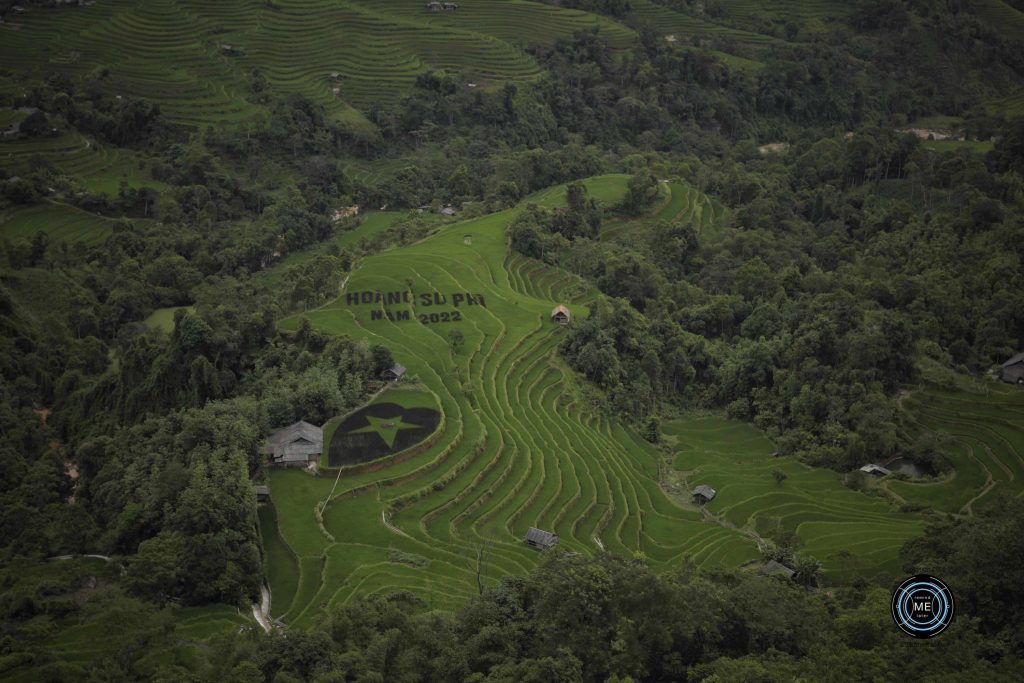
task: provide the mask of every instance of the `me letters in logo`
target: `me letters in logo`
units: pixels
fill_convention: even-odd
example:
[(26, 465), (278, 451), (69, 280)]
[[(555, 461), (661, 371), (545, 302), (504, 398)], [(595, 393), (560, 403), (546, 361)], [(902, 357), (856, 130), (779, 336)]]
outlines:
[(893, 617), (897, 625), (903, 632), (916, 638), (931, 638), (945, 630), (952, 621), (955, 611), (953, 595), (942, 581), (934, 577), (926, 575), (917, 575), (904, 581), (894, 592), (891, 608)]

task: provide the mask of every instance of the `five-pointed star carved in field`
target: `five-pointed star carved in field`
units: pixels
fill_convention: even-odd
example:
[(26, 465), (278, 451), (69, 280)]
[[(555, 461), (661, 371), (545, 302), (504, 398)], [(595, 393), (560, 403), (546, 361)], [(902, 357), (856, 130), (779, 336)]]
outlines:
[(376, 432), (385, 442), (389, 448), (393, 447), (395, 439), (399, 430), (408, 429), (420, 429), (421, 425), (404, 422), (401, 416), (391, 418), (367, 416), (369, 426), (354, 430), (349, 433), (361, 433)]

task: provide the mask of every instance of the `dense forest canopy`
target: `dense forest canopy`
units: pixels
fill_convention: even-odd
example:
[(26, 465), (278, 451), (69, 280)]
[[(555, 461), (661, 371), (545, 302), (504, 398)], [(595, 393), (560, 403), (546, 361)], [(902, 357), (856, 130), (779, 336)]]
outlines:
[[(784, 455), (843, 473), (898, 454), (938, 474), (952, 470), (941, 435), (916, 439), (900, 427), (900, 402), (923, 375), (985, 377), (1024, 345), (1024, 3), (884, 0), (802, 3), (817, 10), (804, 15), (785, 4), (671, 0), (567, 0), (542, 4), (571, 29), (478, 38), (532, 66), (528, 77), (504, 77), (474, 51), (453, 67), (419, 54), (417, 70), (362, 91), (347, 71), (334, 95), (285, 82), (275, 56), (242, 46), (247, 32), (215, 27), (191, 40), (216, 57), (178, 72), (180, 93), (201, 87), (237, 98), (203, 117), (125, 77), (126, 54), (59, 45), (95, 8), (0, 0), (0, 375), (0, 675), (29, 680), (405, 681), (565, 681), (1014, 680), (1022, 671), (1020, 545), (1024, 509), (1010, 495), (958, 515), (929, 511), (927, 531), (901, 551), (904, 570), (933, 572), (955, 587), (961, 616), (942, 639), (918, 644), (895, 631), (888, 613), (889, 583), (862, 580), (819, 590), (820, 565), (781, 534), (764, 551), (798, 565), (797, 582), (682, 564), (669, 576), (652, 572), (643, 559), (548, 552), (536, 570), (487, 588), (456, 614), (433, 610), (413, 593), (367, 596), (332, 610), (316, 628), (263, 632), (251, 624), (192, 641), (175, 635), (182, 611), (218, 604), (247, 611), (259, 596), (266, 564), (253, 485), (267, 476), (261, 444), (269, 431), (301, 419), (320, 425), (365, 403), (394, 350), (316, 328), (278, 329), (281, 317), (330, 303), (364, 258), (436, 235), (446, 206), (468, 219), (523, 205), (507, 226), (509, 252), (578, 276), (599, 292), (557, 347), (587, 388), (588, 410), (621, 421), (658, 443), (660, 419), (704, 410), (755, 424)], [(63, 634), (85, 623), (126, 630), (125, 639), (103, 664), (78, 662), (59, 645)], [(700, 192), (708, 221), (656, 218), (669, 178)], [(580, 180), (610, 172), (630, 175), (621, 201), (599, 202)], [(355, 240), (367, 219), (338, 207), (403, 211), (387, 228)], [(244, 15), (302, 16), (293, 2), (243, 3)], [(545, 208), (533, 193), (564, 182), (566, 207)], [(142, 4), (124, 0), (89, 29), (121, 21)], [(399, 11), (356, 1), (355, 17)], [(185, 14), (203, 9), (183, 1), (160, 3)], [(107, 161), (64, 159), (80, 148)], [(468, 3), (448, 17), (454, 23), (480, 5)], [(22, 41), (45, 34), (33, 58)], [(143, 321), (162, 311), (170, 317), (163, 327)], [(621, 224), (631, 226), (628, 240), (610, 238)], [(862, 491), (863, 474), (844, 480)]]

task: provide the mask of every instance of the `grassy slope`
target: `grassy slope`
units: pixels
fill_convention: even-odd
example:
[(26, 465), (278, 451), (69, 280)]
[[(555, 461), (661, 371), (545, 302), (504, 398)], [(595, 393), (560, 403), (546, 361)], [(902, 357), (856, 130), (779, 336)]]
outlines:
[[(573, 374), (556, 355), (564, 331), (546, 321), (554, 301), (566, 301), (578, 316), (593, 292), (572, 276), (538, 262), (508, 254), (504, 230), (519, 208), (449, 226), (422, 243), (369, 257), (351, 279), (347, 291), (402, 290), (411, 282), (414, 293), (482, 292), (488, 306), (461, 306), (462, 323), (424, 325), (414, 319), (406, 322), (370, 321), (371, 305), (347, 307), (342, 299), (305, 315), (322, 331), (385, 343), (439, 401), (445, 418), (438, 441), (426, 452), (373, 473), (343, 474), (319, 525), (314, 510), (332, 493), (334, 479), (278, 470), (271, 476), (282, 536), (299, 557), (297, 596), (288, 604), (274, 606), (273, 613), (294, 624), (309, 624), (322, 606), (377, 592), (407, 588), (427, 600), (431, 607), (454, 608), (475, 592), (473, 558), (478, 547), (486, 544), (485, 582), (526, 571), (538, 558), (519, 541), (529, 525), (558, 532), (563, 547), (586, 554), (604, 549), (621, 554), (643, 554), (656, 569), (671, 569), (687, 554), (703, 566), (738, 566), (758, 557), (752, 534), (776, 525), (796, 531), (805, 543), (803, 550), (823, 560), (830, 579), (898, 574), (898, 547), (923, 529), (925, 515), (902, 512), (885, 495), (871, 496), (844, 488), (837, 473), (806, 468), (792, 458), (771, 458), (772, 444), (751, 426), (711, 418), (678, 420), (665, 424), (676, 470), (687, 486), (707, 482), (720, 490), (705, 520), (684, 494), (670, 499), (659, 486), (660, 453), (623, 425), (594, 414), (579, 397)], [(911, 502), (930, 502), (949, 493), (928, 489), (950, 485), (888, 481), (871, 483)], [(680, 183), (655, 212), (701, 220), (691, 209), (702, 196)], [(608, 176), (587, 181), (594, 195), (613, 202), (624, 192), (625, 176)], [(1024, 477), (1012, 462), (1024, 449), (1019, 431), (1006, 437), (1014, 446), (1001, 455), (1013, 475), (999, 474), (1017, 490)], [(985, 481), (965, 467), (952, 481), (973, 497)], [(1020, 411), (1012, 393), (999, 391), (993, 410), (1012, 412), (1020, 430)], [(390, 548), (428, 558), (429, 570), (394, 562)], [(529, 199), (548, 207), (562, 204), (563, 189), (554, 187)], [(457, 325), (467, 340), (459, 355), (451, 355), (447, 333)], [(417, 303), (410, 313), (455, 309), (450, 305), (429, 308)], [(781, 485), (770, 474), (775, 467), (788, 474)], [(302, 318), (295, 316), (281, 322), (283, 328), (294, 328)]]
[[(420, 244), (370, 257), (348, 283), (349, 291), (404, 289), (408, 278), (414, 292), (483, 293), (487, 306), (462, 306), (463, 322), (452, 324), (370, 321), (370, 307), (346, 307), (342, 300), (306, 315), (320, 329), (386, 343), (441, 403), (446, 422), (440, 438), (427, 452), (378, 472), (343, 476), (319, 530), (313, 511), (334, 483), (295, 472), (274, 472), (272, 483), (283, 536), (303, 559), (303, 587), (285, 618), (304, 624), (321, 605), (383, 590), (406, 587), (427, 599), (432, 606), (455, 607), (474, 591), (473, 569), (466, 560), (480, 544), (490, 543), (484, 574), (489, 584), (502, 575), (522, 573), (538, 560), (520, 541), (529, 525), (559, 532), (564, 547), (590, 554), (601, 546), (620, 554), (644, 553), (656, 567), (669, 567), (686, 553), (705, 565), (736, 564), (757, 555), (753, 542), (739, 533), (701, 522), (697, 512), (676, 507), (658, 489), (658, 452), (621, 425), (593, 414), (576, 396), (573, 373), (559, 361), (555, 348), (565, 332), (546, 320), (555, 301), (566, 301), (579, 316), (585, 291), (573, 277), (536, 262), (507, 256), (505, 228), (517, 209), (453, 225)], [(609, 202), (623, 196), (624, 175), (590, 180), (593, 195)], [(431, 571), (387, 561), (389, 547), (429, 558)], [(466, 337), (464, 349), (453, 359), (446, 334), (457, 325)], [(549, 190), (531, 199), (548, 206), (563, 203), (561, 190)], [(353, 497), (345, 493), (374, 482), (379, 484)], [(281, 323), (286, 328), (299, 324), (295, 316)], [(387, 527), (381, 514), (388, 515), (394, 528)]]
[(280, 262), (260, 273), (260, 277), (266, 277), (270, 283), (279, 283), (290, 268), (310, 260), (318, 255), (328, 253), (333, 249), (341, 250), (352, 247), (364, 239), (368, 239), (392, 226), (396, 222), (407, 214), (395, 211), (386, 212), (372, 212), (365, 215), (361, 223), (354, 229), (339, 233), (335, 237), (308, 249), (290, 254)]
[[(371, 306), (347, 307), (342, 300), (305, 315), (321, 330), (385, 343), (438, 398), (446, 419), (441, 437), (429, 451), (378, 472), (343, 475), (319, 528), (313, 510), (330, 492), (334, 482), (296, 472), (273, 472), (272, 485), (279, 510), (281, 534), (303, 559), (299, 594), (284, 613), (288, 622), (306, 623), (321, 605), (395, 587), (413, 590), (436, 607), (456, 606), (473, 592), (473, 568), (467, 560), (481, 544), (490, 543), (484, 572), (487, 582), (528, 569), (538, 557), (519, 542), (528, 525), (555, 530), (564, 547), (588, 554), (603, 548), (621, 554), (642, 553), (657, 569), (673, 567), (686, 553), (705, 566), (735, 566), (758, 557), (753, 539), (731, 526), (756, 525), (756, 500), (777, 495), (769, 469), (780, 465), (791, 477), (782, 488), (800, 509), (776, 513), (810, 539), (808, 550), (824, 558), (833, 572), (840, 572), (839, 550), (863, 551), (868, 571), (892, 569), (898, 543), (921, 530), (920, 518), (896, 514), (888, 503), (841, 488), (835, 475), (763, 457), (770, 446), (751, 429), (754, 448), (743, 450), (747, 468), (741, 474), (727, 461), (731, 441), (717, 449), (709, 432), (701, 447), (704, 474), (722, 480), (714, 468), (721, 465), (732, 480), (717, 482), (724, 492), (715, 503), (727, 524), (703, 521), (697, 509), (670, 501), (658, 486), (659, 452), (620, 424), (595, 415), (578, 397), (574, 375), (561, 362), (555, 349), (565, 332), (546, 321), (554, 301), (567, 301), (578, 316), (584, 312), (577, 302), (591, 295), (569, 275), (530, 260), (508, 256), (504, 229), (518, 209), (453, 225), (420, 244), (368, 258), (349, 284), (349, 291), (404, 289), (411, 279), (413, 292), (484, 293), (488, 306), (460, 307), (464, 321), (452, 325), (370, 321)], [(624, 176), (592, 179), (593, 193), (609, 201), (622, 195)], [(390, 547), (429, 558), (431, 571), (387, 561)], [(464, 349), (453, 358), (446, 335), (457, 324), (467, 340)], [(559, 190), (547, 190), (531, 199), (548, 206), (561, 203)], [(679, 213), (688, 203), (672, 198), (661, 208)], [(820, 504), (820, 490), (827, 490), (834, 502)], [(286, 329), (297, 326), (298, 316), (281, 322)], [(431, 310), (418, 304), (412, 314)]]
[[(882, 571), (899, 573), (898, 548), (908, 539), (919, 534), (924, 525), (920, 516), (900, 513), (886, 499), (870, 497), (843, 487), (839, 473), (806, 467), (791, 457), (771, 457), (774, 447), (762, 433), (749, 425), (715, 418), (677, 420), (663, 425), (676, 450), (675, 468), (686, 473), (687, 485), (709, 484), (719, 493), (705, 508), (711, 513), (736, 526), (762, 532), (775, 524), (797, 533), (805, 544), (801, 550), (822, 560), (830, 579), (841, 579), (852, 573), (876, 574)], [(772, 476), (772, 469), (780, 469), (788, 477), (779, 485)]]
[(998, 504), (997, 491), (1007, 491), (1016, 496), (1024, 495), (1024, 391), (1015, 386), (985, 383), (972, 392), (931, 387), (915, 393), (904, 401), (904, 428), (910, 437), (936, 432), (948, 436), (948, 445), (943, 449), (954, 464), (955, 472), (935, 482), (924, 483), (892, 481), (886, 485), (894, 493), (911, 502), (924, 504), (951, 513), (968, 513), (988, 504)]
[(180, 309), (194, 311), (193, 306), (181, 306), (179, 307), (167, 307), (154, 310), (144, 321), (144, 324), (152, 329), (161, 330), (170, 333), (174, 331), (174, 314)]
[(52, 241), (82, 242), (90, 245), (101, 244), (109, 237), (117, 220), (90, 213), (68, 205), (52, 203), (48, 203), (28, 207), (13, 209), (0, 213), (0, 238), (31, 240), (38, 231), (46, 232)]
[[(37, 79), (49, 70), (80, 75), (108, 67), (110, 94), (132, 94), (159, 103), (168, 121), (196, 125), (238, 121), (253, 116), (260, 108), (248, 100), (248, 75), (254, 67), (262, 70), (276, 92), (299, 92), (324, 104), (333, 115), (357, 125), (370, 125), (354, 107), (365, 107), (376, 101), (394, 99), (420, 74), (430, 69), (461, 70), (483, 81), (525, 80), (536, 77), (540, 67), (522, 48), (535, 43), (549, 43), (581, 29), (597, 27), (619, 48), (636, 40), (632, 30), (598, 15), (522, 0), (465, 0), (457, 13), (433, 15), (417, 0), (401, 0), (336, 2), (332, 0), (279, 0), (271, 5), (260, 0), (223, 0), (215, 4), (198, 0), (109, 0), (88, 8), (34, 9), (1, 28), (0, 59), (11, 70)], [(327, 79), (333, 72), (341, 75), (339, 84)], [(340, 85), (340, 97), (331, 91)]]

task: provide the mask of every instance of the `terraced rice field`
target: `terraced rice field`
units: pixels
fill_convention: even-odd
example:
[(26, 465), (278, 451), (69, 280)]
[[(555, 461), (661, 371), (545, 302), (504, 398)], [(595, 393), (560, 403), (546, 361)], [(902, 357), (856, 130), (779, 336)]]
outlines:
[(24, 174), (41, 163), (50, 165), (66, 176), (73, 178), (87, 191), (116, 195), (121, 182), (135, 187), (144, 186), (162, 188), (163, 184), (153, 180), (145, 173), (138, 157), (130, 151), (99, 144), (77, 133), (49, 137), (31, 138), (9, 141), (0, 141), (0, 168), (4, 168), (11, 176)]
[(636, 35), (632, 30), (603, 16), (541, 3), (522, 0), (468, 0), (459, 3), (459, 9), (454, 12), (431, 13), (424, 9), (425, 3), (418, 0), (355, 0), (360, 4), (377, 12), (405, 20), (412, 18), (439, 27), (456, 27), (491, 36), (515, 45), (527, 45), (551, 43), (560, 38), (567, 38), (577, 30), (597, 29), (612, 47), (623, 48), (635, 41)]
[(1008, 37), (1020, 40), (1024, 38), (1024, 13), (1007, 4), (1001, 0), (973, 0), (975, 11), (981, 19)]
[(799, 22), (813, 19), (824, 20), (845, 18), (850, 13), (850, 4), (837, 0), (735, 0), (728, 3), (724, 7), (729, 17), (744, 21), (752, 21), (762, 16), (775, 20)]
[(0, 214), (0, 238), (31, 240), (38, 231), (46, 232), (52, 241), (81, 242), (88, 245), (102, 244), (111, 233), (116, 220), (89, 213), (68, 205), (47, 203)]
[[(843, 580), (859, 575), (876, 576), (884, 572), (899, 573), (898, 550), (906, 540), (920, 534), (924, 524), (920, 516), (900, 512), (887, 500), (866, 495), (843, 486), (839, 474), (829, 470), (809, 468), (792, 457), (771, 457), (775, 448), (761, 432), (750, 425), (717, 418), (696, 418), (671, 421), (662, 427), (676, 451), (674, 467), (685, 475), (686, 490), (704, 483), (716, 489), (718, 495), (704, 508), (723, 523), (751, 532), (765, 534), (771, 529), (794, 531), (804, 543), (800, 549), (823, 562), (828, 580)], [(782, 484), (776, 483), (772, 475), (774, 468), (788, 475)]]
[(909, 437), (914, 438), (936, 432), (948, 438), (948, 444), (943, 450), (954, 464), (955, 473), (929, 483), (891, 481), (886, 484), (892, 492), (909, 501), (926, 505), (945, 512), (968, 514), (987, 505), (998, 505), (998, 492), (1019, 496), (1024, 495), (1024, 390), (1012, 385), (990, 384), (986, 393), (970, 393), (933, 388), (917, 392), (902, 402), (905, 412), (904, 427)]
[(329, 253), (333, 249), (342, 250), (351, 248), (364, 240), (368, 240), (391, 226), (407, 214), (403, 212), (391, 211), (374, 211), (365, 215), (361, 223), (354, 229), (339, 233), (333, 238), (312, 248), (290, 254), (278, 263), (260, 273), (260, 277), (264, 277), (272, 284), (280, 282), (285, 276), (290, 268), (301, 264), (321, 254)]
[(999, 115), (1009, 118), (1024, 115), (1024, 90), (1017, 93), (997, 100), (991, 101), (985, 104), (985, 108), (992, 114)]
[(672, 10), (651, 0), (631, 0), (630, 4), (633, 8), (633, 15), (640, 20), (653, 26), (663, 33), (674, 35), (679, 42), (690, 42), (694, 39), (702, 39), (711, 38), (756, 46), (782, 42), (770, 36), (754, 32), (734, 28)]
[[(97, 610), (88, 605), (73, 617), (50, 615), (45, 622), (36, 621), (31, 628), (42, 629), (38, 633), (40, 640), (36, 661), (63, 661), (87, 670), (101, 668), (105, 660), (120, 656), (126, 646), (126, 633), (138, 624), (133, 623), (135, 614), (122, 611), (135, 609), (131, 605), (117, 609), (110, 609), (102, 586), (109, 582), (110, 565), (100, 559), (80, 557), (58, 562), (41, 562), (26, 568), (29, 581), (39, 581), (40, 577), (54, 577), (55, 582), (65, 581), (60, 577), (63, 570), (74, 570), (83, 580), (87, 575), (100, 578), (100, 590), (94, 594), (88, 588), (76, 593), (76, 599), (97, 599), (102, 606)], [(169, 612), (176, 642), (173, 646), (154, 652), (146, 661), (188, 665), (195, 649), (207, 647), (206, 641), (212, 637), (236, 632), (241, 628), (258, 628), (252, 616), (232, 606), (215, 604), (201, 607), (171, 608)], [(15, 683), (36, 683), (41, 680), (39, 670), (35, 668), (26, 671), (20, 667), (13, 667), (9, 656), (4, 663), (3, 680)]]
[(259, 68), (277, 93), (297, 92), (323, 104), (337, 117), (359, 125), (369, 125), (356, 108), (395, 99), (421, 74), (431, 69), (459, 71), (476, 80), (491, 82), (530, 80), (540, 73), (539, 65), (522, 49), (531, 44), (548, 43), (584, 28), (598, 28), (615, 46), (624, 46), (636, 39), (633, 31), (604, 17), (525, 0), (466, 0), (456, 13), (431, 14), (420, 1), (389, 0), (385, 2), (326, 0), (222, 0), (216, 3), (192, 0), (106, 0), (91, 7), (34, 8), (0, 28), (0, 60), (9, 70), (37, 77), (52, 71), (100, 76), (112, 95), (134, 95), (159, 104), (167, 121), (196, 126), (249, 119), (261, 109), (252, 100), (249, 83), (252, 71)]
[[(273, 602), (272, 613), (292, 624), (307, 623), (326, 605), (346, 602), (357, 596), (397, 589), (412, 590), (434, 607), (455, 607), (475, 592), (476, 549), (485, 547), (483, 577), (488, 586), (504, 575), (525, 573), (539, 558), (521, 540), (530, 525), (559, 533), (563, 548), (589, 554), (603, 549), (625, 555), (642, 554), (657, 568), (672, 568), (687, 554), (704, 566), (735, 566), (758, 556), (755, 541), (740, 532), (702, 520), (699, 511), (670, 502), (658, 484), (661, 453), (623, 425), (598, 415), (579, 396), (574, 373), (560, 361), (556, 349), (566, 331), (548, 320), (552, 306), (562, 300), (579, 316), (592, 293), (580, 280), (544, 264), (507, 254), (506, 226), (520, 208), (452, 225), (422, 243), (369, 257), (351, 278), (345, 293), (413, 290), (415, 303), (386, 306), (396, 320), (372, 319), (380, 305), (349, 305), (344, 298), (304, 316), (321, 330), (387, 344), (409, 370), (410, 380), (436, 396), (444, 418), (427, 451), (374, 472), (343, 470), (339, 479), (293, 471), (273, 471), (271, 479), (280, 543), (291, 550), (291, 560), (273, 560), (297, 577), (294, 581), (271, 570), (272, 589), (292, 598)], [(592, 180), (593, 193), (611, 197), (624, 193), (624, 176)], [(454, 305), (458, 293), (483, 296), (483, 303)], [(466, 340), (457, 353), (452, 352), (449, 334), (457, 328)], [(555, 205), (562, 190), (552, 190), (532, 199)], [(444, 295), (445, 304), (426, 306), (421, 296)], [(457, 312), (461, 320), (445, 323), (441, 314)], [(283, 320), (282, 328), (295, 328), (301, 317)], [(420, 557), (421, 563), (404, 562), (403, 557)]]
[(649, 230), (651, 225), (658, 222), (679, 223), (689, 223), (702, 235), (710, 235), (725, 213), (725, 208), (717, 202), (687, 184), (677, 181), (673, 181), (662, 186), (667, 188), (664, 200), (649, 216), (642, 220), (636, 220), (613, 222), (603, 226), (601, 236), (603, 240), (634, 239), (642, 232)]

